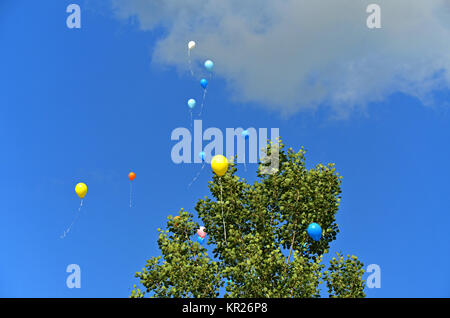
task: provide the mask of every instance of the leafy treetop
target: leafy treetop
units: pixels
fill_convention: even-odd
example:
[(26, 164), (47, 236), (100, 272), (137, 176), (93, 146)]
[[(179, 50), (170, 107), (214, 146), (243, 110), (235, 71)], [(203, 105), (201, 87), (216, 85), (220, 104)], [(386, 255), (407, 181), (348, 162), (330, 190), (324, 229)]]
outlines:
[[(225, 287), (224, 297), (320, 297), (319, 285), (325, 282), (330, 297), (364, 297), (363, 264), (354, 256), (343, 257), (339, 254), (331, 260), (329, 268), (325, 270), (322, 260), (339, 231), (335, 218), (341, 198), (341, 179), (333, 164), (324, 165), (320, 164), (311, 169), (305, 168), (305, 151), (302, 147), (297, 153), (291, 147), (285, 152), (283, 142), (279, 141), (267, 145), (266, 158), (272, 158), (271, 150), (277, 151), (278, 168), (270, 174), (262, 174), (263, 169), (267, 169), (273, 162), (264, 159), (259, 164), (257, 173), (258, 179), (252, 186), (236, 175), (237, 169), (232, 163), (225, 176), (220, 177), (213, 175), (209, 188), (213, 198), (206, 197), (198, 201), (195, 208), (208, 234), (208, 244), (213, 247), (211, 257), (203, 246), (191, 239), (200, 225), (193, 221), (193, 215), (182, 209), (175, 219), (169, 216), (166, 230), (159, 229), (158, 243), (162, 256), (152, 257), (141, 271), (136, 274), (145, 290), (135, 287), (130, 297), (143, 297), (147, 292), (153, 297), (220, 297), (220, 288)], [(313, 241), (306, 232), (308, 224), (317, 222), (323, 230), (321, 241)]]

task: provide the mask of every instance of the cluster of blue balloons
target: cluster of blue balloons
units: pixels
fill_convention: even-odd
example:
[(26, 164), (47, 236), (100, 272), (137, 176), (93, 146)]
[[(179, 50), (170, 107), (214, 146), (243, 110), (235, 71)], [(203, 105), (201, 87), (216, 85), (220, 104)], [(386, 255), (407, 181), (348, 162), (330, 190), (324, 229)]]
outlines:
[[(204, 64), (205, 69), (211, 72), (213, 70), (214, 64), (211, 60), (207, 60)], [(206, 89), (208, 85), (208, 81), (204, 78), (203, 77), (200, 81), (200, 84), (202, 88), (206, 90)], [(190, 109), (192, 109), (194, 108), (196, 104), (196, 100), (191, 98), (191, 99), (188, 100), (188, 105)]]

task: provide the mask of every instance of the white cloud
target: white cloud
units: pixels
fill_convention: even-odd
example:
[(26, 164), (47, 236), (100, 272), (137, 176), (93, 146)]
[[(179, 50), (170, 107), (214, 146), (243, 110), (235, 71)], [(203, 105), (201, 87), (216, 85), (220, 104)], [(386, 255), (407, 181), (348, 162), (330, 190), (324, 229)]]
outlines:
[[(187, 42), (194, 39), (198, 44), (192, 54), (198, 65), (209, 57), (215, 62), (215, 73), (225, 79), (234, 99), (241, 102), (254, 102), (287, 115), (303, 109), (316, 108), (321, 105), (332, 108), (337, 114), (344, 115), (356, 107), (364, 106), (371, 102), (383, 100), (395, 91), (410, 94), (432, 105), (432, 91), (450, 88), (450, 0), (375, 0), (371, 1), (343, 0), (337, 1), (280, 0), (112, 0), (115, 14), (122, 19), (136, 18), (142, 30), (165, 29), (164, 36), (156, 45), (152, 62), (174, 66), (183, 71), (188, 71), (187, 54)], [(366, 25), (366, 8), (372, 2), (381, 6), (381, 29), (368, 29)]]

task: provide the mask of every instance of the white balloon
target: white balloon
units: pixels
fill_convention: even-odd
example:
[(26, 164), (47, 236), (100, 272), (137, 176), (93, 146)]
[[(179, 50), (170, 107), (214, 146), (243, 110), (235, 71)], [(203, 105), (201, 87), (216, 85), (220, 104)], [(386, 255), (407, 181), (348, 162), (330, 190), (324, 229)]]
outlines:
[(201, 226), (200, 229), (201, 232), (205, 232), (205, 227), (203, 226)]
[(196, 45), (195, 41), (190, 41), (188, 44), (188, 48), (189, 50), (193, 49)]

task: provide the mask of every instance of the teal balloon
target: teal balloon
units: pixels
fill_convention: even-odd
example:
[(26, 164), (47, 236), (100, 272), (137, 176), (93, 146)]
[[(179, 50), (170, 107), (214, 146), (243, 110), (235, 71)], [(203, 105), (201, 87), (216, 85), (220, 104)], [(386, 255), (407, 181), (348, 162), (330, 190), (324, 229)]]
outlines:
[(210, 60), (206, 60), (208, 61), (205, 61), (204, 65), (205, 67), (208, 71), (212, 71), (213, 67), (214, 67), (214, 63)]
[(249, 137), (249, 133), (248, 130), (243, 130), (241, 134), (242, 137), (246, 139), (250, 138)]
[(308, 235), (315, 241), (319, 241), (321, 238), (322, 234), (322, 230), (319, 224), (316, 223), (312, 223), (308, 226), (307, 231)]
[(196, 103), (195, 99), (189, 99), (187, 105), (188, 103), (189, 108), (191, 108), (191, 109), (195, 107)]
[(200, 245), (201, 244), (204, 242), (204, 238), (200, 237), (201, 236), (197, 236), (197, 241)]
[(202, 88), (206, 89), (208, 83), (206, 79), (202, 78), (204, 79), (201, 79), (200, 84), (202, 87)]
[(203, 161), (207, 160), (206, 159), (206, 156), (205, 151), (204, 153), (203, 151), (199, 153), (199, 158)]

